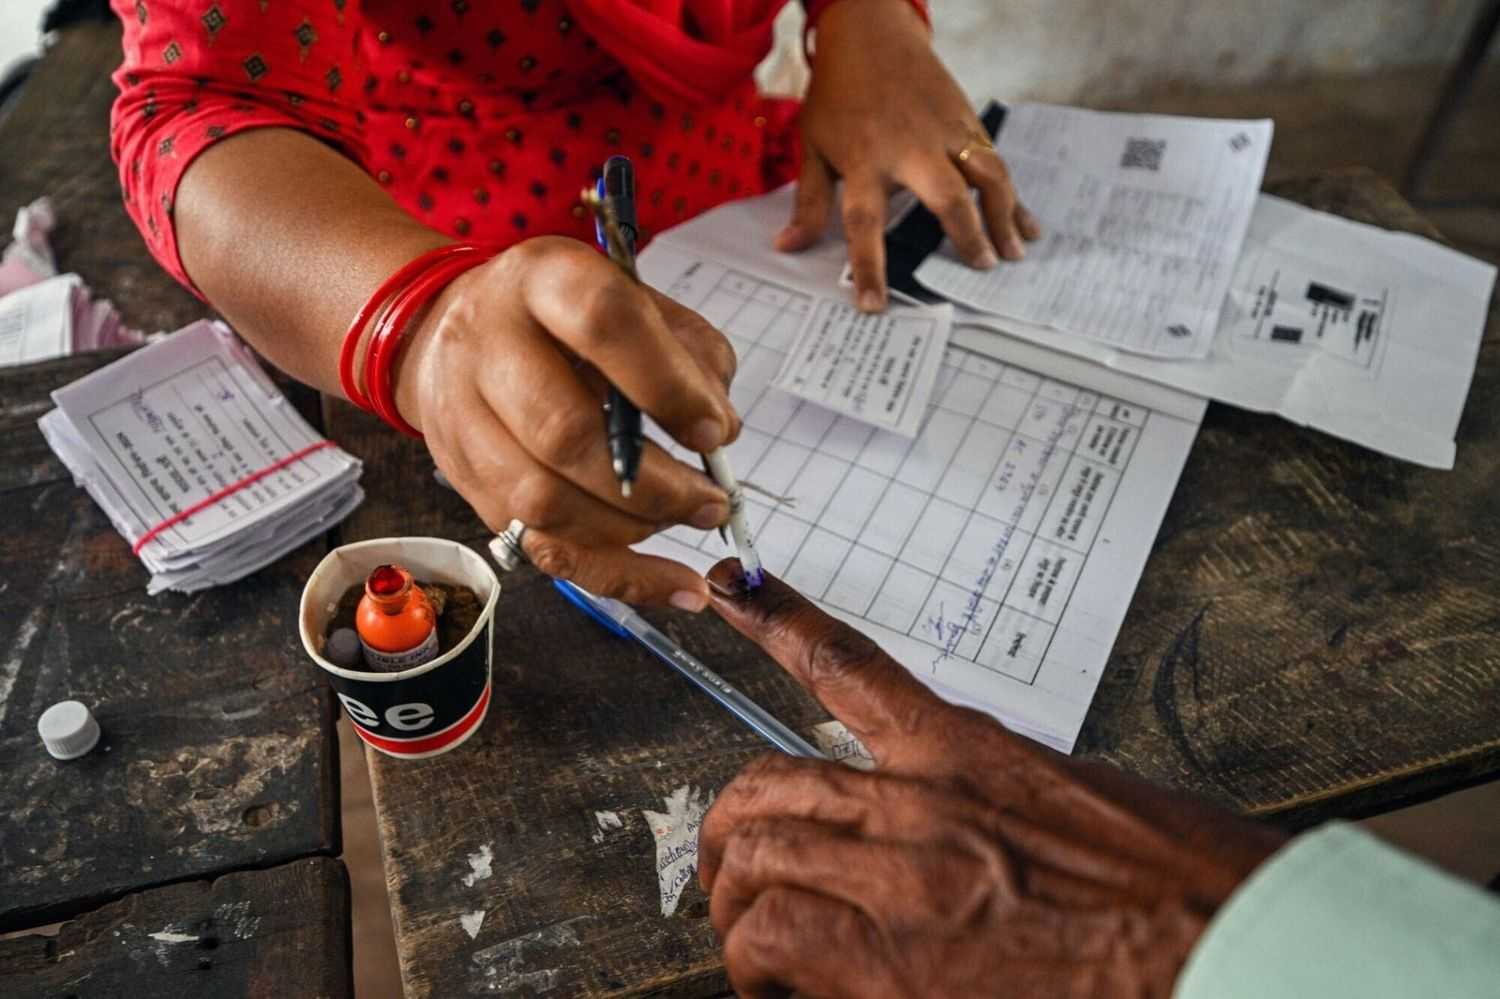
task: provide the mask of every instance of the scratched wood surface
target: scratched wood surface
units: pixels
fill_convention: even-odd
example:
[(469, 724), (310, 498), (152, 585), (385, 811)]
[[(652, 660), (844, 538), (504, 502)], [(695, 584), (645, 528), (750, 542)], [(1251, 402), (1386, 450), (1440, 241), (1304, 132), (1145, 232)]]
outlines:
[(113, 999), (127, 995), (141, 999), (238, 996), (272, 999), (350, 999), (352, 988), (348, 877), (340, 861), (316, 856), (266, 870), (231, 873), (212, 882), (192, 881), (133, 894), (65, 923), (55, 936), (29, 935), (0, 941), (0, 980), (9, 999)]
[[(0, 371), (0, 590), (0, 803), (0, 930), (21, 929), (73, 915), (132, 890), (340, 849), (334, 704), (326, 687), (305, 670), (294, 624), (301, 583), (324, 548), (321, 541), (238, 584), (191, 597), (145, 595), (147, 574), (98, 509), (46, 447), (35, 421), (51, 406), (48, 393), (114, 358), (95, 354)], [(122, 209), (107, 146), (109, 71), (120, 61), (116, 27), (87, 26), (67, 31), (41, 64), (17, 108), (0, 124), (0, 218), (43, 192), (52, 195), (59, 219), (54, 242), (60, 263), (112, 298), (130, 323), (148, 329), (172, 329), (205, 312), (152, 262)], [(36, 719), (49, 704), (71, 696), (91, 704), (105, 732), (100, 747), (83, 759), (61, 764), (45, 755), (35, 732)], [(292, 392), (293, 403), (316, 419), (317, 397), (306, 389)]]
[[(1494, 301), (1458, 434), (1456, 467), (1442, 472), (1387, 458), (1282, 420), (1218, 405), (1210, 406), (1081, 735), (1078, 752), (1111, 760), (1132, 771), (1297, 828), (1331, 817), (1370, 815), (1493, 777), (1500, 771), (1500, 492), (1500, 311)], [(1269, 190), (1311, 206), (1388, 228), (1438, 235), (1388, 184), (1367, 171), (1351, 170), (1277, 184)]]
[[(0, 848), (0, 930), (29, 926), (66, 916), (132, 889), (249, 866), (258, 866), (339, 849), (337, 761), (332, 695), (304, 665), (294, 623), (301, 583), (321, 555), (321, 541), (238, 583), (192, 596), (146, 594), (147, 573), (98, 508), (48, 449), (34, 421), (51, 406), (47, 393), (112, 359), (105, 355), (88, 355), (0, 371), (0, 517), (7, 526), (0, 552), (0, 683)], [(35, 732), (36, 719), (49, 704), (70, 697), (91, 705), (104, 731), (100, 747), (82, 759), (61, 764), (46, 755)]]
[[(1087, 721), (1078, 751), (1294, 828), (1329, 817), (1378, 811), (1500, 773), (1500, 502), (1500, 344), (1492, 321), (1459, 435), (1458, 468), (1442, 473), (1400, 463), (1273, 418), (1211, 405)], [(753, 736), (645, 653), (588, 625), (532, 572), (505, 579), (496, 634), (495, 701), (480, 735), (451, 754), (416, 763), (369, 756), (405, 984), (410, 997), (499, 992), (612, 995), (707, 995), (725, 986), (702, 892), (691, 884), (672, 918), (661, 917), (653, 835), (642, 816), (678, 787), (715, 791), (762, 747)], [(343, 542), (393, 534), (435, 534), (483, 546), (487, 531), (457, 496), (430, 483), (432, 465), (419, 444), (392, 435), (343, 403), (329, 402), (326, 417), (332, 435), (366, 460), (371, 499), (340, 531)], [(782, 718), (804, 731), (825, 716), (771, 664), (714, 618), (658, 613), (656, 620)], [(1284, 184), (1277, 193), (1375, 224), (1435, 234), (1381, 179), (1355, 170)], [(601, 829), (595, 811), (616, 811), (623, 827)]]

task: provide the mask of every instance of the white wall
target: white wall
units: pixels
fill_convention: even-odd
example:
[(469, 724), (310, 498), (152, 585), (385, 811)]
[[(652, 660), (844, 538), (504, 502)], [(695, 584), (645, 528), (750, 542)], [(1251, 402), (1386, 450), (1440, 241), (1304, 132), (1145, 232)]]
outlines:
[[(1393, 66), (1442, 62), (1452, 57), (1481, 0), (931, 0), (938, 49), (972, 98), (1094, 100), (1123, 97), (1169, 83), (1249, 83), (1278, 78), (1367, 71)], [(49, 0), (0, 0), (0, 73), (18, 57), (37, 48), (39, 19)], [(800, 35), (800, 4), (790, 3), (781, 23), (783, 44), (795, 53)], [(783, 67), (776, 78), (796, 83), (795, 71)]]
[[(1031, 99), (1088, 103), (1121, 98), (1166, 85), (1243, 84), (1311, 76), (1355, 74), (1400, 66), (1442, 63), (1453, 58), (1482, 0), (930, 0), (937, 49), (972, 99)], [(800, 5), (790, 4), (778, 26), (782, 44), (795, 52), (800, 31)], [(796, 81), (795, 72), (773, 55), (775, 81)]]
[(43, 11), (48, 6), (49, 0), (0, 0), (0, 75), (18, 59), (27, 54), (34, 53), (39, 47), (39, 26)]
[(936, 44), (955, 75), (975, 99), (991, 96), (1085, 101), (1124, 96), (1167, 84), (1212, 82), (1244, 84), (1313, 75), (1358, 73), (1397, 66), (1437, 63), (1453, 57), (1480, 0), (933, 0)]

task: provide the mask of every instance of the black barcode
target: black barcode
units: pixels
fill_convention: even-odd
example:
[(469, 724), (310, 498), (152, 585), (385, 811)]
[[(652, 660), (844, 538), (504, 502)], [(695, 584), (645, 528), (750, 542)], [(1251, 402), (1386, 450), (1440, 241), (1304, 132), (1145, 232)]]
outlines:
[(1355, 296), (1351, 293), (1330, 287), (1317, 282), (1311, 282), (1308, 287), (1306, 298), (1315, 304), (1328, 305), (1341, 310), (1348, 310), (1354, 305)]
[(1276, 341), (1295, 343), (1299, 343), (1304, 331), (1300, 328), (1277, 325), (1272, 327), (1271, 336), (1271, 340)]
[(1157, 139), (1129, 138), (1126, 143), (1121, 162), (1122, 168), (1133, 169), (1144, 169), (1154, 172), (1159, 171), (1166, 146), (1166, 140)]

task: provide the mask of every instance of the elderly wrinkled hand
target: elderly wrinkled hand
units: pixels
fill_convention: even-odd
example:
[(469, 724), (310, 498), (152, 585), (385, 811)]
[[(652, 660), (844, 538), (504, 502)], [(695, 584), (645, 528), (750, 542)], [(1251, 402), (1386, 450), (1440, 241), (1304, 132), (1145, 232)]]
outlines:
[(861, 740), (878, 762), (877, 772), (859, 772), (835, 763), (768, 754), (751, 764), (726, 788), (705, 819), (700, 842), (700, 875), (732, 984), (742, 995), (879, 996), (1167, 996), (1192, 946), (1236, 886), (1283, 842), (1280, 834), (1193, 799), (1156, 788), (1106, 765), (1068, 759), (1015, 736), (987, 716), (942, 702), (863, 634), (823, 613), (790, 587), (772, 578), (749, 598), (741, 591), (738, 562), (726, 560), (708, 575), (715, 608), (733, 627), (761, 646)]

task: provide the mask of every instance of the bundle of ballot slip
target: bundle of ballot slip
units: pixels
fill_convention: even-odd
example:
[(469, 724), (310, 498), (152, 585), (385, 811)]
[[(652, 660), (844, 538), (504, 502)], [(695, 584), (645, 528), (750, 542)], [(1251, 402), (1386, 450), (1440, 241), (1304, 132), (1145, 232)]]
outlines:
[(51, 447), (152, 573), (147, 592), (191, 592), (235, 581), (267, 565), (338, 523), (362, 502), (361, 462), (317, 434), (269, 379), (242, 343), (222, 324), (202, 320), (52, 393), (56, 407), (38, 422)]
[(138, 345), (146, 339), (141, 333), (125, 326), (110, 301), (95, 298), (77, 274), (59, 274), (49, 237), (56, 221), (49, 199), (42, 198), (18, 210), (13, 229), (13, 239), (0, 255), (0, 366), (31, 363), (75, 353)]
[(138, 345), (146, 340), (142, 334), (123, 325), (110, 301), (92, 298), (88, 288), (77, 275), (69, 273), (48, 278), (0, 297), (0, 366), (30, 363), (78, 353)]

